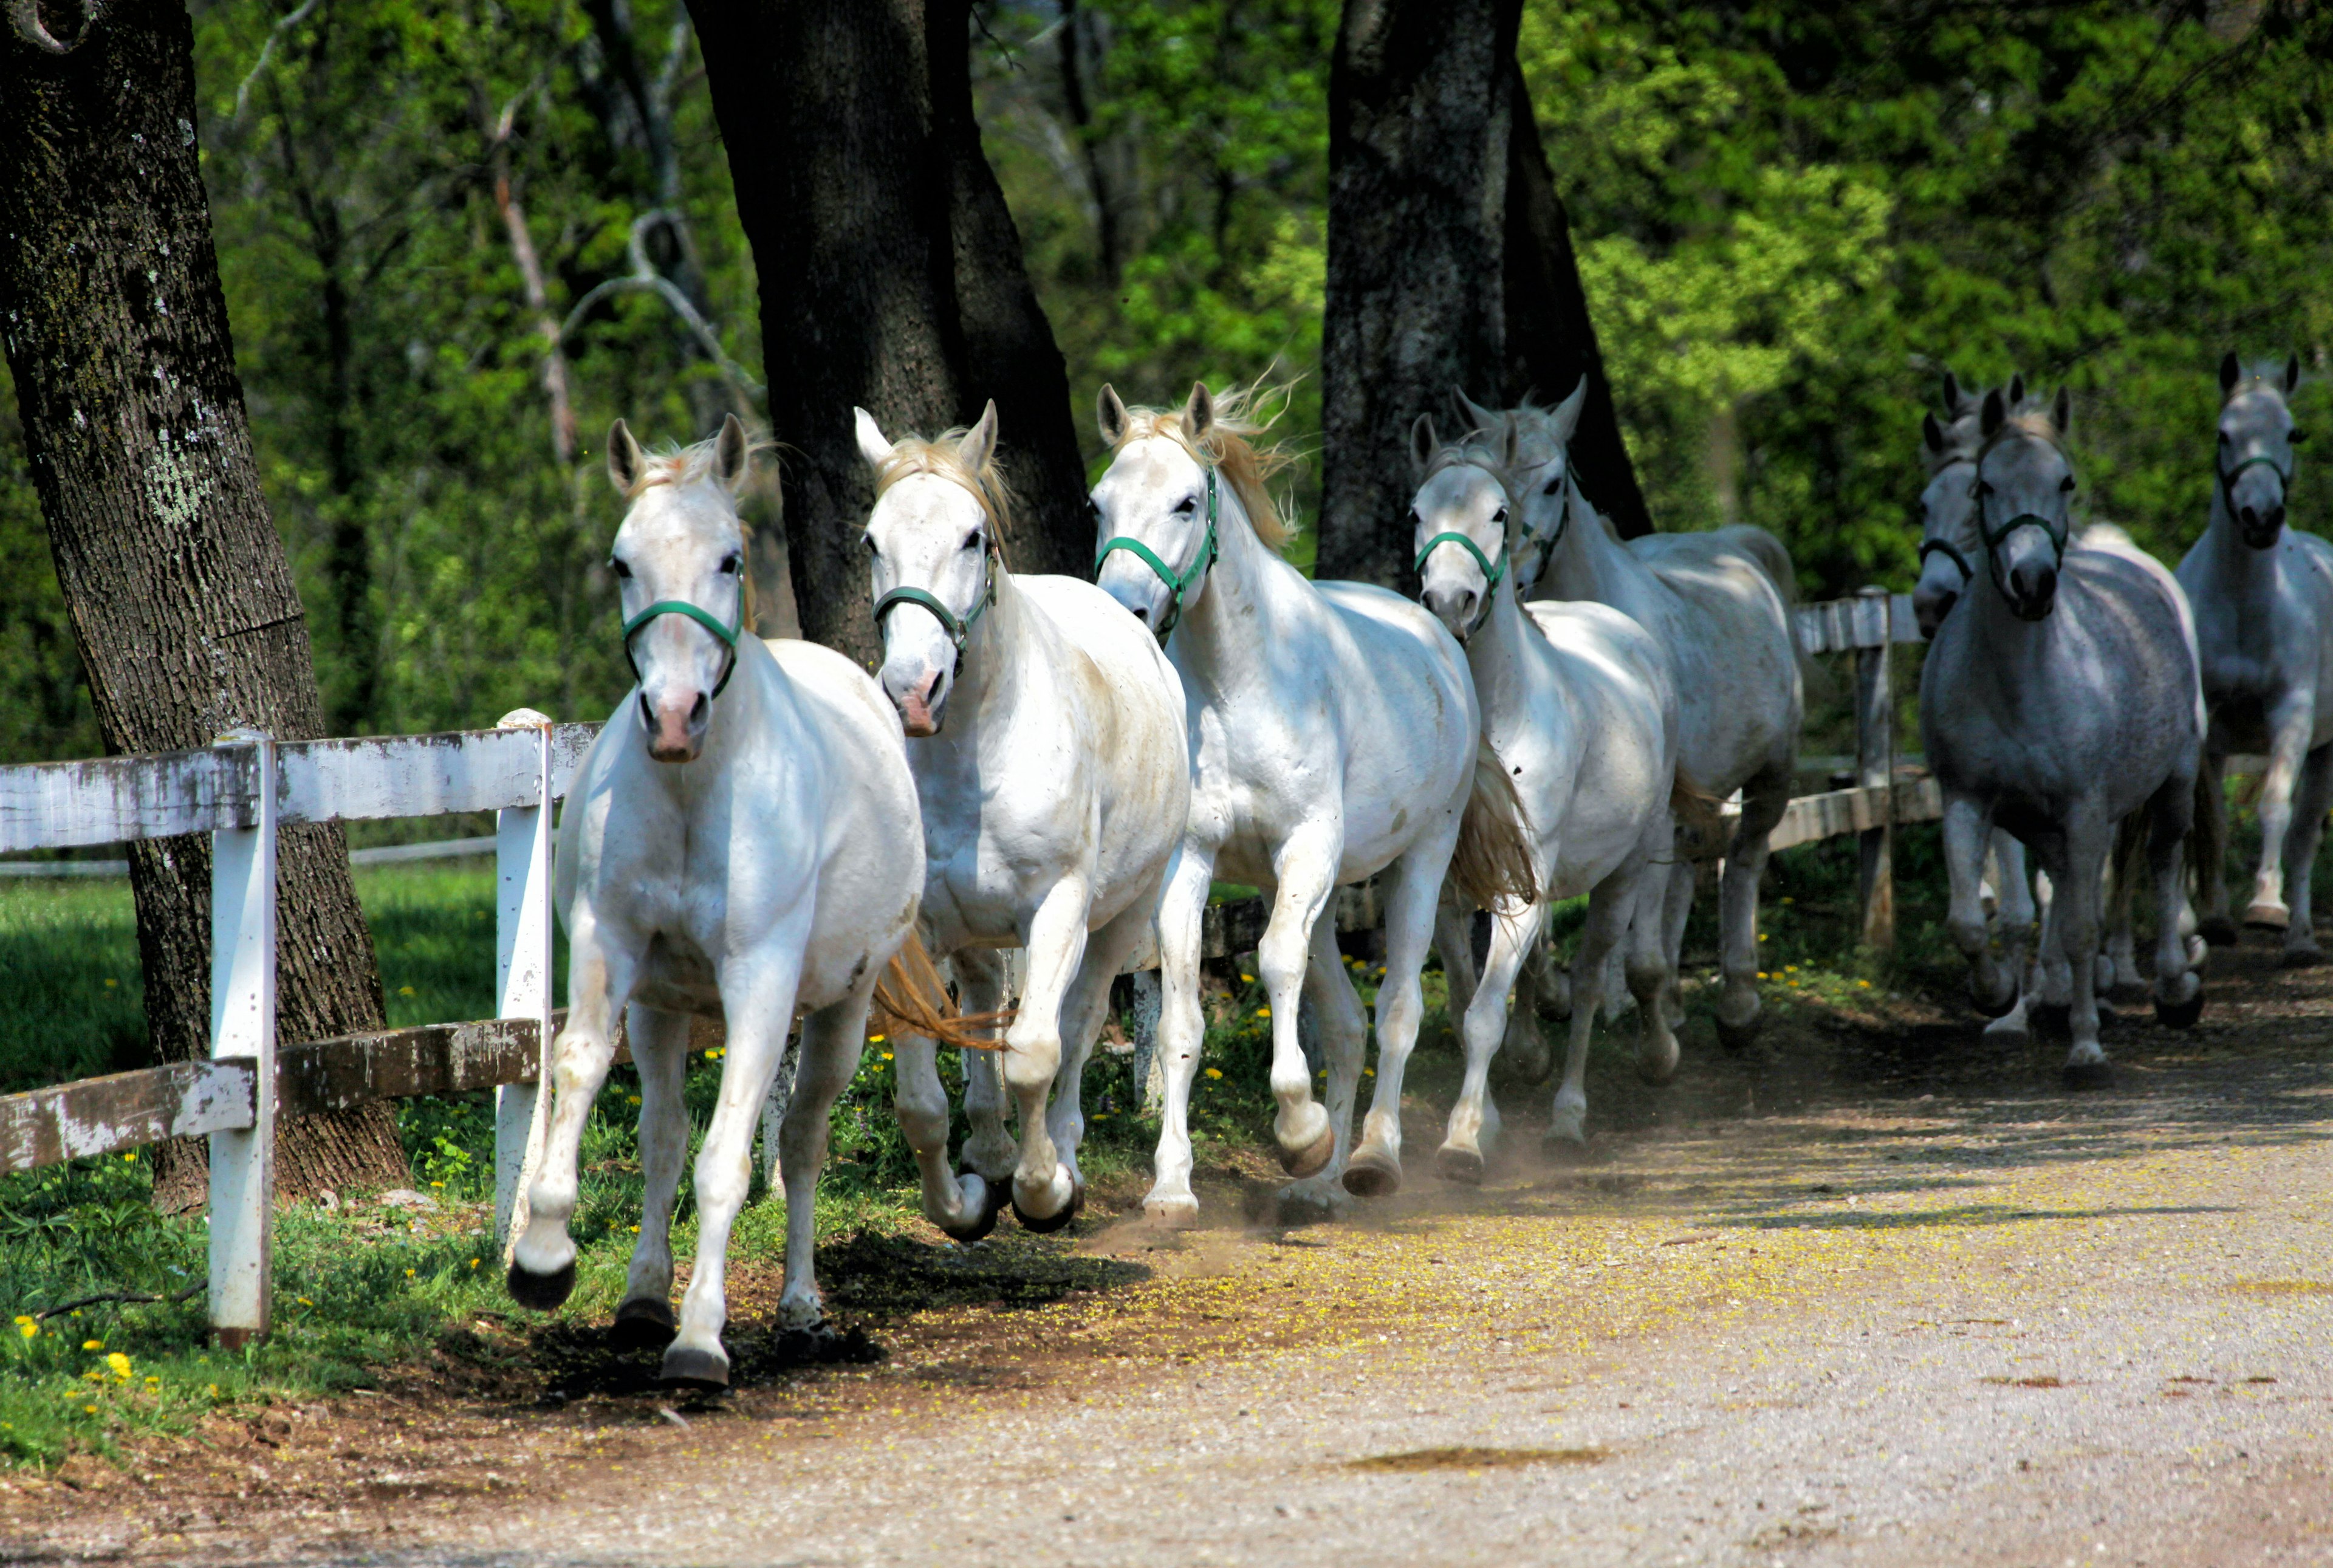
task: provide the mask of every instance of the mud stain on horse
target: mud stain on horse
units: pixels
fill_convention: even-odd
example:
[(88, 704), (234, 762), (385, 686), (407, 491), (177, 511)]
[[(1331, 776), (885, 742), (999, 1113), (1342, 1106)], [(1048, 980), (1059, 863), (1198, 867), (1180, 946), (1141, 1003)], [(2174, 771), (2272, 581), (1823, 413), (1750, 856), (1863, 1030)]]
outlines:
[(1413, 1473), (1452, 1470), (1473, 1471), (1547, 1465), (1579, 1466), (1598, 1464), (1611, 1457), (1610, 1450), (1594, 1446), (1556, 1449), (1444, 1447), (1374, 1456), (1346, 1462), (1345, 1469), (1385, 1473)]

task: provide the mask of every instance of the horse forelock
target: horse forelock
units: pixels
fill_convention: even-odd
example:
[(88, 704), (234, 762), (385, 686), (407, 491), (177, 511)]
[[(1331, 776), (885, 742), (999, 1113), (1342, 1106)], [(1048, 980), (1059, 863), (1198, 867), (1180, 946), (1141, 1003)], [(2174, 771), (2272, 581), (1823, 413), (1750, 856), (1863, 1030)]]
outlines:
[(1284, 548), (1294, 533), (1268, 492), (1270, 478), (1296, 461), (1295, 455), (1277, 444), (1259, 446), (1251, 438), (1263, 433), (1272, 421), (1256, 421), (1248, 415), (1265, 390), (1259, 384), (1216, 397), (1215, 418), (1205, 435), (1195, 441), (1185, 429), (1182, 410), (1128, 408), (1126, 426), (1112, 451), (1146, 438), (1161, 437), (1177, 443), (1198, 462), (1215, 467), (1233, 490), (1253, 533), (1274, 552)]
[(2072, 459), (2050, 414), (2040, 407), (2024, 407), (2009, 415), (1999, 428), (1981, 444), (1973, 454), (1973, 460), (1982, 467), (1983, 460), (1994, 451), (2013, 439), (2038, 440), (2050, 447), (2072, 468)]
[[(668, 446), (646, 455), (641, 470), (623, 494), (633, 509), (651, 490), (669, 489), (677, 502), (682, 492), (700, 484), (709, 485), (718, 500), (719, 511), (734, 524), (747, 548), (741, 589), (744, 623), (750, 628), (758, 622), (757, 597), (751, 564), (752, 528), (738, 511), (732, 495), (717, 479), (715, 470), (717, 437), (684, 447)], [(774, 445), (764, 438), (750, 439), (747, 453), (749, 467), (754, 456)]]
[(1420, 481), (1420, 486), (1449, 468), (1470, 466), (1483, 470), (1497, 483), (1507, 502), (1508, 515), (1503, 530), (1504, 543), (1511, 550), (1517, 542), (1522, 515), (1512, 471), (1500, 463), (1501, 446), (1495, 432), (1477, 429), (1460, 439), (1443, 443), (1428, 457)]
[(1002, 556), (1003, 531), (1015, 511), (1016, 500), (996, 461), (994, 449), (977, 468), (965, 461), (959, 450), (966, 430), (955, 428), (930, 439), (910, 435), (899, 438), (876, 475), (876, 493), (878, 500), (898, 483), (920, 474), (946, 479), (968, 492), (979, 505), (989, 526), (990, 542)]

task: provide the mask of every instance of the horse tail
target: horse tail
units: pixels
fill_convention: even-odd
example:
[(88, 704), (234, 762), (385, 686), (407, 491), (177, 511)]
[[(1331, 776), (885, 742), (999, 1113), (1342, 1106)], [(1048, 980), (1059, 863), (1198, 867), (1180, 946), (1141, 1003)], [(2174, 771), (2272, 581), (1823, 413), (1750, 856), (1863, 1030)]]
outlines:
[(1669, 803), (1677, 831), (1677, 861), (1701, 861), (1723, 855), (1730, 841), (1723, 813), (1723, 800), (1707, 791), (1681, 766), (1674, 774)]
[(1448, 878), (1477, 908), (1491, 909), (1504, 897), (1528, 903), (1537, 902), (1541, 892), (1533, 855), (1534, 833), (1506, 765), (1486, 741), (1478, 744), (1472, 786), (1449, 866)]
[(959, 1011), (918, 933), (911, 929), (902, 948), (893, 956), (874, 989), (869, 1024), (878, 1032), (921, 1035), (945, 1045), (980, 1050), (1002, 1050), (1001, 1030), (1015, 1015), (1013, 1008), (966, 1015)]

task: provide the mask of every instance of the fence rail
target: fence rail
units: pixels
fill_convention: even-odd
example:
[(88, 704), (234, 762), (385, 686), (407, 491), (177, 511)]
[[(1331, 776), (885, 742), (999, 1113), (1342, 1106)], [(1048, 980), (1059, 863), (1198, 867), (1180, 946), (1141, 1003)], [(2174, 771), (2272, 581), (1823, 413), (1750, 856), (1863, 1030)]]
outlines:
[[(547, 1104), (538, 1092), (556, 1024), (552, 1001), (552, 816), (599, 728), (518, 710), (492, 730), (288, 743), (240, 732), (205, 750), (0, 768), (0, 853), (69, 849), (202, 832), (214, 836), (211, 1057), (0, 1097), (0, 1173), (187, 1136), (211, 1139), (210, 1323), (223, 1342), (235, 1345), (266, 1332), (276, 1121), (382, 1099), (492, 1089), (496, 1092), (496, 1227), (505, 1241), (523, 1224), (523, 1192), (542, 1139)], [(497, 1018), (381, 1032), (276, 1048), (275, 1035), (275, 837), (284, 824), (466, 813), (495, 811)], [(1893, 753), (1887, 656), (1893, 644), (1920, 640), (1907, 596), (1869, 591), (1853, 599), (1799, 607), (1795, 630), (1807, 653), (1852, 653), (1858, 668), (1858, 786), (1794, 798), (1771, 842), (1778, 849), (1854, 832), (1864, 843), (1866, 938), (1892, 938), (1888, 837), (1895, 822), (1935, 819), (1941, 802), (1933, 780), (1899, 774)], [(1210, 911), (1209, 949), (1242, 952), (1260, 935), (1261, 904)], [(1372, 890), (1345, 889), (1337, 910), (1340, 925), (1366, 928), (1378, 919)], [(446, 846), (401, 846), (363, 858), (415, 859)]]

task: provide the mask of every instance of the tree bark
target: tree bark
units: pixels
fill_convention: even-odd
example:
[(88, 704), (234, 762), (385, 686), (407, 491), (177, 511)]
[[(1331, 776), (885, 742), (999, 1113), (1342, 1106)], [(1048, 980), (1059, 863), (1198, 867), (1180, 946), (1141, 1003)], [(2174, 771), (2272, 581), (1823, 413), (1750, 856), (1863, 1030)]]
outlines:
[[(105, 744), (121, 753), (197, 747), (240, 724), (293, 740), (320, 733), (322, 708), (303, 611), (260, 489), (216, 263), (195, 136), (191, 25), (178, 0), (124, 0), (62, 55), (0, 33), (0, 319), (36, 486)], [(279, 1038), (288, 1043), (381, 1026), (379, 971), (337, 826), (285, 829), (279, 852)], [(208, 1051), (210, 849), (200, 837), (133, 844), (130, 856), (151, 1046), (158, 1060), (188, 1060)], [(408, 1177), (386, 1105), (286, 1124), (278, 1136), (277, 1180), (285, 1194), (394, 1184)], [(205, 1174), (198, 1145), (158, 1150), (157, 1202), (199, 1200)]]
[(1531, 394), (1552, 401), (1565, 395), (1584, 369), (1592, 381), (1579, 455), (1584, 489), (1617, 511), (1626, 531), (1643, 532), (1643, 508), (1603, 377), (1560, 203), (1553, 188), (1514, 52), (1522, 0), (1348, 0), (1330, 76), (1330, 216), (1323, 354), (1324, 482), (1318, 572), (1414, 591), (1407, 509), (1416, 484), (1407, 437), (1420, 412), (1451, 426), (1454, 390), (1507, 407)]
[(1093, 541), (1061, 360), (1022, 267), (1020, 240), (982, 152), (970, 110), (967, 0), (695, 0), (691, 7), (759, 276), (772, 431), (786, 449), (784, 508), (793, 589), (804, 634), (871, 665), (879, 659), (859, 534), (873, 493), (852, 429), (851, 408), (865, 407), (889, 430), (925, 433), (973, 421), (992, 396), (999, 406), (1007, 469), (1024, 506), (1003, 543), (1015, 570), (1090, 572)]

